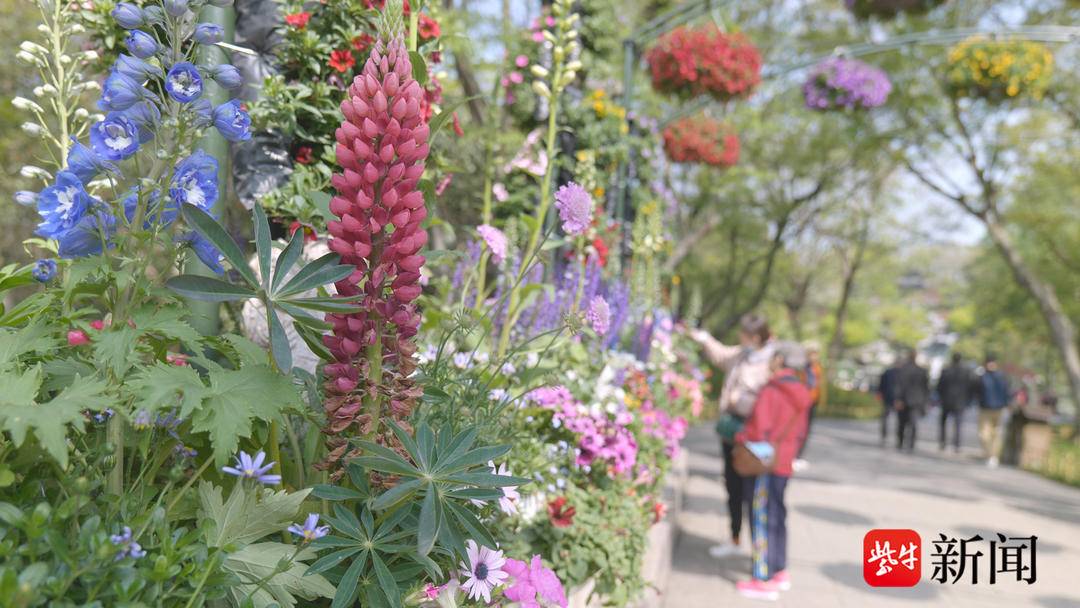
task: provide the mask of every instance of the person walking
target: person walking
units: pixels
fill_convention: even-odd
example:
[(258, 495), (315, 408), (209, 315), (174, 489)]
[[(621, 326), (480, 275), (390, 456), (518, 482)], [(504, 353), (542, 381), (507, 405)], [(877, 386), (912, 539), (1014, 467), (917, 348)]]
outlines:
[(809, 411), (806, 432), (796, 458), (793, 463), (793, 471), (798, 472), (805, 470), (809, 467), (809, 462), (803, 458), (817, 409), (825, 400), (827, 383), (820, 358), (820, 349), (816, 343), (810, 342), (804, 346), (809, 363), (805, 369), (805, 381), (811, 396), (811, 407)]
[(787, 570), (787, 535), (785, 494), (792, 472), (792, 462), (805, 439), (812, 400), (811, 392), (797, 372), (807, 365), (806, 353), (798, 343), (781, 341), (776, 347), (770, 361), (771, 379), (761, 390), (744, 429), (736, 435), (736, 441), (755, 454), (762, 450), (772, 456), (768, 472), (745, 480), (751, 497), (752, 578), (736, 583), (736, 590), (746, 598), (777, 600), (780, 592), (791, 588), (791, 580)]
[(882, 447), (886, 446), (888, 431), (888, 422), (890, 415), (895, 409), (897, 377), (899, 370), (898, 364), (894, 363), (884, 370), (880, 378), (878, 385), (878, 391), (883, 407), (881, 417), (881, 433), (880, 438)]
[(924, 414), (930, 396), (928, 371), (917, 363), (917, 352), (913, 349), (908, 352), (905, 362), (897, 371), (895, 405), (898, 412), (898, 440), (897, 449), (913, 452), (916, 440), (918, 418)]
[(939, 449), (945, 451), (947, 444), (947, 427), (950, 417), (953, 423), (953, 448), (956, 453), (960, 452), (961, 437), (960, 432), (962, 414), (964, 410), (973, 400), (975, 385), (975, 377), (970, 367), (964, 363), (961, 353), (953, 353), (950, 365), (943, 370), (937, 385), (937, 391), (941, 405), (939, 436)]
[(1002, 414), (1012, 401), (1008, 377), (1000, 370), (996, 357), (991, 354), (986, 357), (983, 372), (979, 380), (979, 437), (987, 459), (987, 466), (994, 468), (998, 467), (1001, 447), (1001, 422)]
[(751, 313), (741, 317), (739, 328), (739, 345), (725, 345), (703, 330), (693, 330), (689, 335), (701, 345), (706, 356), (712, 363), (724, 371), (725, 377), (719, 401), (720, 419), (716, 427), (720, 439), (724, 462), (724, 475), (730, 523), (731, 541), (709, 548), (710, 555), (719, 559), (739, 552), (744, 509), (748, 496), (744, 495), (744, 479), (734, 470), (732, 455), (735, 434), (744, 426), (746, 418), (750, 415), (760, 389), (768, 382), (770, 373), (769, 367), (772, 354), (771, 332), (767, 321), (763, 316)]

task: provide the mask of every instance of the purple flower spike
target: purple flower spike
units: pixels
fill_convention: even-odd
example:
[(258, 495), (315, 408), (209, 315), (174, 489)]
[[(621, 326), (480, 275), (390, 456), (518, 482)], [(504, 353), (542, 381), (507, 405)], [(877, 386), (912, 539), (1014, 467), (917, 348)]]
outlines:
[(266, 485), (276, 485), (281, 483), (281, 475), (267, 474), (276, 463), (271, 462), (263, 466), (266, 456), (265, 452), (260, 451), (253, 457), (245, 452), (240, 452), (237, 458), (235, 467), (222, 467), (223, 472), (236, 476), (242, 479), (252, 479)]
[(293, 524), (288, 527), (288, 531), (296, 535), (302, 539), (302, 542), (307, 543), (319, 538), (326, 536), (330, 530), (330, 526), (318, 526), (320, 516), (316, 513), (310, 513), (302, 526), (298, 524)]

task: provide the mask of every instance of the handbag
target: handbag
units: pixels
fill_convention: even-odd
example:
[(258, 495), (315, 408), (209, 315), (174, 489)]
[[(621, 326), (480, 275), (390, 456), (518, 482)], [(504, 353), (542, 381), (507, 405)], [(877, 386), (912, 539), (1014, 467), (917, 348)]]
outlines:
[(767, 460), (763, 460), (756, 455), (741, 441), (734, 446), (732, 453), (732, 465), (736, 473), (744, 477), (754, 477), (770, 473), (775, 469), (778, 447), (791, 433), (800, 413), (796, 411), (789, 419), (777, 441), (769, 443), (773, 446), (773, 456)]
[(733, 442), (735, 435), (742, 429), (745, 424), (745, 419), (730, 413), (724, 412), (720, 417), (715, 426), (716, 433), (726, 442)]

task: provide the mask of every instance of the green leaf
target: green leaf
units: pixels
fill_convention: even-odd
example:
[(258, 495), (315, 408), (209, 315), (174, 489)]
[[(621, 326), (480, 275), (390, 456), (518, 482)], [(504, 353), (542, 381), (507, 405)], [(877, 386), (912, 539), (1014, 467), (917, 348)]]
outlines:
[(396, 582), (384, 563), (379, 557), (378, 554), (373, 552), (371, 556), (375, 572), (380, 585), (381, 590), (385, 593), (392, 607), (397, 608), (401, 606), (400, 591)]
[(428, 70), (425, 58), (422, 54), (416, 51), (409, 51), (409, 56), (412, 67), (412, 74), (414, 79), (423, 87), (427, 86), (428, 78)]
[(36, 366), (20, 373), (9, 371), (0, 374), (0, 428), (8, 432), (16, 448), (22, 445), (28, 432), (32, 431), (39, 444), (66, 470), (68, 462), (67, 429), (69, 424), (82, 432), (85, 423), (84, 410), (99, 411), (113, 404), (115, 399), (106, 394), (108, 386), (102, 379), (78, 377), (50, 402), (36, 403), (37, 392), (41, 384), (41, 366)]
[(292, 368), (292, 358), (291, 347), (283, 325), (277, 313), (273, 307), (266, 307), (267, 317), (271, 350), (278, 369), (285, 373), (289, 373)]
[(369, 536), (363, 532), (360, 522), (353, 511), (340, 504), (333, 505), (334, 516), (327, 519), (334, 524), (335, 529), (347, 535), (360, 540), (367, 538)]
[(463, 470), (495, 460), (510, 451), (511, 446), (505, 445), (503, 446), (493, 446), (483, 447), (472, 450), (454, 458), (441, 462), (437, 468), (440, 473), (451, 473)]
[(368, 552), (364, 551), (359, 559), (354, 559), (352, 563), (343, 575), (339, 583), (332, 603), (331, 608), (346, 608), (353, 605), (354, 601), (357, 596), (357, 586), (364, 567), (366, 564)]
[(117, 378), (123, 378), (127, 372), (138, 360), (137, 344), (138, 332), (127, 325), (123, 325), (119, 327), (111, 327), (94, 334), (91, 343), (97, 364), (108, 367)]
[(322, 341), (322, 334), (299, 323), (295, 323), (294, 327), (297, 333), (314, 354), (324, 361), (333, 361), (333, 356)]
[(347, 277), (356, 270), (353, 266), (339, 264), (340, 257), (334, 253), (329, 253), (306, 265), (295, 275), (276, 293), (274, 297), (283, 297), (298, 294), (318, 287), (336, 282)]
[(364, 456), (355, 458), (354, 462), (368, 469), (410, 477), (418, 477), (421, 473), (416, 468), (406, 463), (399, 458), (392, 460), (380, 457), (372, 456)]
[(46, 324), (39, 322), (27, 326), (17, 331), (0, 330), (0, 367), (24, 354), (32, 352), (49, 352), (54, 350), (60, 345), (60, 341), (51, 335), (52, 329)]
[(249, 365), (238, 370), (226, 370), (211, 372), (209, 376), (210, 383), (202, 406), (192, 419), (194, 432), (207, 432), (211, 440), (215, 458), (218, 464), (224, 464), (237, 450), (240, 438), (250, 438), (252, 421), (257, 419), (269, 422), (280, 418), (283, 409), (289, 405), (299, 403), (300, 399), (291, 381), (267, 366)]
[(440, 479), (448, 482), (492, 488), (524, 485), (529, 483), (533, 480), (527, 478), (497, 475), (492, 473), (477, 472), (473, 473), (460, 473)]
[(286, 302), (289, 304), (306, 309), (324, 312), (329, 312), (350, 313), (362, 310), (362, 306), (355, 301), (362, 297), (355, 298), (324, 297), (308, 298), (296, 298), (280, 301), (278, 303)]
[(328, 193), (318, 191), (309, 193), (306, 197), (319, 212), (325, 221), (337, 220), (339, 218), (331, 212), (329, 204), (331, 197)]
[(325, 484), (318, 484), (313, 487), (313, 496), (317, 498), (334, 501), (357, 500), (362, 500), (366, 498), (366, 495), (353, 489), (337, 486)]
[(283, 531), (291, 524), (296, 517), (304, 500), (311, 491), (307, 489), (296, 492), (261, 490), (236, 482), (227, 500), (222, 500), (222, 489), (204, 481), (199, 485), (200, 519), (208, 524), (205, 540), (210, 547), (223, 547), (230, 544), (245, 545), (256, 541), (268, 535)]
[(271, 244), (269, 224), (265, 213), (260, 204), (256, 203), (253, 207), (253, 224), (258, 262), (263, 290), (269, 291), (271, 275)]
[(206, 238), (215, 246), (252, 288), (258, 286), (259, 282), (248, 265), (242, 251), (233, 239), (215, 219), (203, 210), (193, 205), (185, 203), (182, 207), (182, 213), (185, 221)]
[(218, 279), (196, 275), (181, 275), (167, 280), (165, 285), (173, 291), (185, 297), (200, 301), (219, 302), (245, 300), (256, 296), (255, 292), (245, 287), (234, 285)]
[[(315, 557), (315, 552), (308, 547), (296, 553), (296, 546), (275, 542), (263, 542), (248, 546), (229, 554), (222, 567), (239, 577), (243, 583), (228, 587), (233, 603), (238, 606), (250, 595), (256, 608), (268, 608), (272, 606), (295, 608), (299, 599), (307, 600), (304, 605), (308, 605), (319, 598), (333, 598), (336, 590), (333, 585), (319, 574), (304, 576), (308, 567), (305, 561)], [(276, 571), (279, 563), (292, 557), (295, 552), (296, 555), (288, 569), (283, 572)]]
[(423, 500), (420, 512), (417, 536), (417, 552), (421, 555), (427, 555), (433, 548), (437, 539), (441, 510), (437, 503), (437, 492), (435, 488), (429, 486)]
[(497, 547), (496, 542), (490, 533), (476, 517), (473, 513), (464, 507), (454, 502), (447, 502), (446, 506), (451, 511), (466, 533), (466, 537), (474, 539), (485, 546), (492, 548)]
[(303, 252), (304, 242), (304, 237), (303, 230), (297, 230), (293, 235), (289, 243), (284, 250), (279, 256), (275, 265), (273, 279), (269, 290), (272, 294), (276, 292), (279, 286), (285, 277), (295, 264)]
[(317, 574), (333, 568), (346, 559), (358, 553), (363, 550), (362, 546), (357, 545), (352, 547), (332, 552), (320, 558), (311, 565), (305, 573), (306, 576)]
[(132, 378), (127, 381), (127, 386), (136, 398), (136, 407), (152, 413), (162, 409), (168, 409), (180, 405), (179, 418), (188, 418), (195, 411), (201, 407), (203, 398), (207, 391), (206, 387), (197, 372), (192, 367), (171, 365), (160, 362), (152, 366), (143, 368)]
[(423, 468), (427, 469), (429, 465), (415, 440), (403, 429), (395, 422), (391, 420), (388, 424), (395, 436), (412, 458), (421, 464)]
[(395, 505), (409, 497), (420, 489), (428, 481), (420, 479), (415, 479), (400, 483), (377, 497), (371, 504), (371, 508), (376, 511), (382, 511)]

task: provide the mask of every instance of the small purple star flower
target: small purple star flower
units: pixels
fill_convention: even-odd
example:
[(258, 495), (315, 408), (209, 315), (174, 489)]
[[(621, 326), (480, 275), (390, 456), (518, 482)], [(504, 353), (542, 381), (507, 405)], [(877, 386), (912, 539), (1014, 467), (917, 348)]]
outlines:
[(320, 516), (316, 513), (310, 513), (302, 526), (298, 524), (292, 524), (287, 530), (301, 538), (303, 543), (307, 543), (319, 538), (326, 536), (330, 530), (330, 526), (318, 526)]
[(568, 182), (555, 193), (555, 205), (559, 212), (563, 230), (570, 236), (576, 236), (585, 232), (589, 227), (592, 221), (593, 209), (593, 199), (584, 188), (573, 182)]
[(115, 558), (118, 561), (126, 557), (130, 557), (136, 559), (143, 557), (145, 552), (138, 543), (134, 541), (131, 527), (125, 526), (122, 534), (115, 534), (110, 536), (110, 541), (120, 549)]
[(237, 457), (235, 467), (222, 467), (223, 472), (236, 476), (242, 479), (252, 479), (266, 485), (275, 485), (281, 483), (281, 475), (268, 474), (276, 462), (271, 462), (263, 466), (266, 456), (265, 452), (260, 451), (253, 457), (242, 450)]

